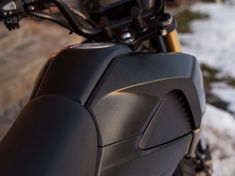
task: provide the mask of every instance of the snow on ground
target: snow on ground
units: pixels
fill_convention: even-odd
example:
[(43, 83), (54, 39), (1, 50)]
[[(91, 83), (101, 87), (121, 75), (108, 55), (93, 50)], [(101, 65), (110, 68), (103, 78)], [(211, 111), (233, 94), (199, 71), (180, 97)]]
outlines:
[(196, 55), (200, 62), (206, 63), (210, 66), (215, 67), (222, 70), (225, 75), (230, 75), (235, 77), (235, 31), (235, 6), (230, 5), (226, 4), (225, 5), (221, 4), (198, 4), (193, 6), (192, 10), (201, 12), (209, 14), (210, 18), (205, 20), (196, 21), (192, 23), (192, 29), (194, 33), (192, 34), (186, 34), (179, 36), (185, 45), (184, 50), (192, 54)]
[(206, 113), (204, 116), (202, 123), (203, 124), (202, 129), (202, 136), (206, 138), (209, 142), (211, 147), (211, 151), (214, 153), (213, 154), (214, 176), (234, 176), (235, 174), (235, 122), (234, 117), (230, 114), (224, 111), (214, 107), (210, 105), (207, 105)]
[(235, 4), (235, 0), (225, 0), (225, 3), (232, 5), (234, 5)]
[[(197, 4), (192, 7), (192, 11), (200, 11), (209, 15), (209, 19), (197, 21), (194, 21), (191, 25), (193, 32), (192, 34), (181, 34), (180, 37), (184, 45), (184, 52), (192, 54), (196, 56), (200, 62), (219, 69), (222, 75), (235, 78), (235, 5), (235, 0), (226, 0), (226, 4), (216, 4), (204, 3)], [(202, 136), (206, 138), (209, 142), (211, 147), (214, 164), (214, 176), (235, 176), (235, 109), (235, 89), (225, 83), (221, 82), (212, 84), (212, 92), (223, 100), (230, 103), (228, 108), (230, 112), (233, 112), (233, 116), (232, 114), (219, 109), (211, 105), (207, 105), (207, 110), (202, 123), (203, 125), (203, 129)]]
[(228, 102), (229, 102), (228, 110), (234, 114), (235, 116), (235, 89), (232, 87), (224, 83), (216, 83), (212, 84), (212, 93), (216, 95), (222, 99), (223, 101)]

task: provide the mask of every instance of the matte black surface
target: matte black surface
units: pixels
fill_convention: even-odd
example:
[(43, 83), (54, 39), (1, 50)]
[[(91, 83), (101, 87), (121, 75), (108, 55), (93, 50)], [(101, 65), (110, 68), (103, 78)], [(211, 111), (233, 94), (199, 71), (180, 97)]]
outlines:
[[(183, 97), (178, 96), (175, 93), (171, 92), (164, 98), (156, 113), (155, 113), (153, 118), (145, 131), (140, 143), (140, 147), (143, 149), (149, 149), (168, 142), (183, 136), (191, 132), (192, 131), (192, 127), (190, 124), (190, 119), (188, 119), (193, 117), (188, 116), (187, 111), (183, 109), (186, 108), (183, 104), (188, 102), (184, 102)], [(183, 101), (180, 100), (182, 99)]]
[(0, 175), (5, 176), (94, 176), (97, 156), (97, 134), (93, 120), (87, 111), (78, 103), (68, 98), (50, 95), (36, 98), (29, 103), (24, 109), (8, 133), (0, 144)]
[[(203, 89), (195, 87), (203, 85), (200, 71), (196, 59), (192, 56), (184, 54), (131, 54), (129, 55), (117, 57), (111, 64), (86, 105), (95, 118), (100, 132), (99, 146), (104, 146), (136, 136), (143, 133), (152, 118), (160, 103), (169, 92), (178, 90), (184, 95), (192, 114), (192, 128), (197, 129), (200, 125), (201, 119), (205, 104), (205, 102), (200, 100), (198, 96), (204, 96)], [(195, 79), (195, 74), (199, 74), (198, 79)]]
[[(204, 88), (201, 69), (199, 64), (195, 64), (195, 66), (192, 74), (193, 80), (196, 86), (194, 87), (197, 89), (198, 97), (197, 96), (198, 100), (199, 98), (201, 110), (204, 114), (205, 110), (205, 106), (206, 108), (205, 104), (206, 100)], [(193, 104), (189, 104), (192, 106), (192, 109), (197, 108), (196, 106), (193, 106)]]
[(99, 170), (98, 176), (161, 176), (163, 175), (168, 176), (172, 175), (179, 162), (184, 156), (190, 144), (187, 142), (191, 139), (192, 135), (190, 133), (189, 135), (168, 144), (148, 150), (141, 150), (138, 146), (139, 140), (140, 142), (140, 137), (133, 138), (126, 141), (115, 144), (102, 148), (102, 155)]
[(43, 79), (40, 84), (37, 91), (36, 96), (51, 94), (63, 95), (71, 97), (84, 104), (102, 75), (109, 64), (115, 56), (125, 54), (131, 51), (125, 46), (114, 46), (105, 48), (91, 49), (79, 49), (74, 46), (63, 50), (56, 56), (54, 58), (47, 71), (43, 77)]
[(32, 93), (31, 92), (30, 100), (34, 98), (36, 96), (39, 86), (40, 88), (41, 81), (42, 81), (44, 76), (45, 76), (48, 69), (51, 63), (52, 63), (53, 57), (49, 58), (45, 64), (44, 64), (39, 73), (36, 80), (35, 80)]

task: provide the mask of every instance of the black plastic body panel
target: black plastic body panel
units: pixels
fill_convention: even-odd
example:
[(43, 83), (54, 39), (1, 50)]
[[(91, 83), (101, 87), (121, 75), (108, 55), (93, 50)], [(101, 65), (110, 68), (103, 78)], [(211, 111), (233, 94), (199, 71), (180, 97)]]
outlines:
[(134, 138), (115, 144), (102, 148), (102, 153), (101, 160), (99, 168), (98, 176), (133, 176), (131, 175), (138, 176), (160, 176), (164, 175), (171, 176), (176, 168), (179, 162), (184, 156), (186, 154), (185, 151), (187, 151), (190, 144), (188, 142), (191, 138), (191, 134), (176, 141), (170, 143), (163, 146), (154, 148), (149, 150), (142, 150), (137, 146), (140, 141), (141, 137)]
[[(181, 94), (181, 96), (175, 93), (169, 93), (169, 94), (165, 96), (157, 110), (148, 126), (145, 131), (139, 146), (143, 149), (149, 149), (163, 144), (176, 139), (185, 135), (191, 132), (193, 127), (191, 122), (190, 121), (192, 117), (190, 113), (187, 113), (186, 109), (187, 107), (182, 105), (186, 103)], [(163, 134), (164, 131), (164, 136)]]
[[(96, 118), (101, 137), (99, 145), (104, 146), (136, 136), (143, 133), (163, 99), (168, 93), (176, 90), (182, 92), (186, 99), (191, 111), (193, 128), (199, 128), (205, 105), (205, 98), (202, 81), (200, 74), (201, 73), (196, 59), (192, 56), (184, 54), (132, 54), (130, 55), (117, 57), (112, 63), (108, 69), (94, 92), (87, 105), (87, 106)], [(200, 80), (194, 79), (195, 74), (199, 74)]]
[(49, 95), (36, 98), (29, 103), (25, 107), (12, 127), (3, 140), (0, 145), (0, 174), (6, 176), (79, 176), (77, 175), (91, 176), (95, 175), (96, 162), (98, 155), (97, 150), (98, 144), (96, 128), (93, 119), (84, 107), (80, 104), (71, 99), (65, 97)]

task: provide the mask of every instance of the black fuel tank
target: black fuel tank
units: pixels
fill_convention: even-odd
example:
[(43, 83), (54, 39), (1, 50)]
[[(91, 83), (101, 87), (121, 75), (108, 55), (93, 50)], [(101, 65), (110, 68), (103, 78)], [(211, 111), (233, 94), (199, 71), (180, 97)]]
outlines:
[(185, 54), (172, 54), (166, 53), (158, 54), (132, 53), (126, 46), (112, 46), (101, 48), (86, 48), (79, 45), (68, 48), (64, 50), (52, 59), (46, 68), (42, 77), (38, 83), (34, 97), (39, 97), (44, 95), (53, 94), (65, 96), (73, 99), (79, 102), (89, 111), (95, 121), (98, 138), (99, 152), (100, 154), (97, 159), (97, 175), (101, 176), (118, 175), (128, 176), (131, 175), (142, 176), (144, 172), (148, 176), (165, 175), (170, 176), (181, 159), (190, 151), (195, 136), (194, 131), (199, 130), (202, 115), (205, 107), (205, 98), (201, 74), (200, 67), (196, 60), (193, 56)]
[(103, 44), (96, 45), (83, 44), (81, 45), (75, 45), (64, 49), (60, 53), (53, 57), (45, 67), (41, 73), (36, 84), (33, 93), (32, 98), (35, 97), (50, 94), (66, 95), (67, 96), (77, 100), (81, 103), (84, 104), (98, 82), (109, 65), (115, 57), (126, 54), (132, 52), (129, 48), (121, 45)]
[[(4, 153), (7, 149), (8, 144), (20, 144), (22, 155), (17, 155), (17, 160), (21, 167), (16, 171), (18, 175), (25, 175), (29, 166), (37, 166), (38, 162), (44, 163), (45, 169), (38, 172), (38, 176), (45, 176), (46, 171), (52, 171), (50, 176), (62, 175), (67, 171), (66, 176), (72, 176), (76, 175), (83, 176), (144, 176), (171, 176), (181, 159), (191, 152), (205, 107), (205, 98), (200, 68), (199, 64), (193, 56), (185, 54), (167, 53), (158, 54), (134, 53), (126, 46), (105, 44), (84, 44), (68, 47), (50, 59), (42, 71), (37, 81), (30, 101), (23, 112), (1, 144), (0, 150), (0, 162), (4, 162), (1, 156), (7, 157)], [(55, 141), (48, 132), (53, 131), (55, 136), (58, 129), (63, 137), (56, 136)], [(9, 151), (17, 151), (17, 145), (12, 145)], [(47, 149), (55, 151), (56, 155), (50, 156)], [(72, 167), (77, 167), (76, 172), (67, 172)], [(82, 163), (81, 168), (69, 163)], [(39, 135), (39, 139), (29, 140), (29, 138)], [(45, 131), (43, 132), (44, 124), (50, 122)], [(9, 172), (5, 169), (4, 176), (11, 176)], [(7, 160), (8, 164), (12, 163), (13, 156)], [(31, 130), (35, 131), (30, 136), (26, 133)], [(57, 116), (61, 119), (61, 123), (56, 123)], [(32, 151), (38, 153), (36, 158), (32, 155)], [(27, 160), (28, 164), (22, 165), (21, 161)], [(46, 150), (40, 150), (39, 143)], [(55, 158), (61, 158), (59, 164)], [(25, 150), (29, 145), (32, 150)], [(16, 129), (25, 128), (22, 132)], [(36, 130), (31, 129), (33, 123)], [(68, 126), (63, 129), (63, 123)], [(90, 166), (86, 167), (90, 159)], [(72, 137), (63, 133), (72, 134)], [(81, 134), (76, 137), (77, 132)], [(9, 165), (3, 168), (12, 167)], [(70, 130), (70, 126), (75, 127)]]

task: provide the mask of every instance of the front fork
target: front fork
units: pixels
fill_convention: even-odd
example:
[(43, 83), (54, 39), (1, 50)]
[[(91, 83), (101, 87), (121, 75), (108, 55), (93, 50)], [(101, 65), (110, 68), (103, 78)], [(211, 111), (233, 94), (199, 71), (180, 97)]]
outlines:
[(177, 30), (176, 31), (177, 26), (175, 18), (171, 15), (167, 13), (163, 14), (157, 18), (157, 25), (159, 26), (160, 32), (161, 37), (163, 41), (164, 49), (167, 52), (180, 52), (182, 51), (181, 46), (181, 44), (179, 40)]
[(167, 35), (163, 37), (164, 42), (166, 46), (167, 51), (170, 52), (180, 52), (182, 51), (181, 46), (181, 44), (179, 40), (177, 30), (175, 29), (172, 31), (167, 33)]

